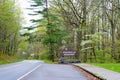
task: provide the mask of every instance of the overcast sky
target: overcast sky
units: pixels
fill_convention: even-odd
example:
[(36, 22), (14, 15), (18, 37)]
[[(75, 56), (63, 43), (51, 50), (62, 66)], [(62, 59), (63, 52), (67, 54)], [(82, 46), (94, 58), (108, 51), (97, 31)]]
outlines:
[(23, 23), (23, 27), (28, 27), (33, 25), (34, 24), (29, 21), (32, 19), (39, 19), (41, 17), (39, 16), (31, 16), (27, 14), (31, 14), (34, 13), (32, 10), (26, 9), (31, 7), (29, 6), (33, 3), (30, 3), (30, 0), (19, 0), (19, 4), (22, 10), (23, 14), (22, 16), (25, 18), (25, 23)]
[[(34, 11), (26, 8), (30, 8), (30, 5), (34, 3), (30, 3), (31, 0), (18, 0), (18, 6), (19, 4), (23, 13), (22, 16), (24, 19), (23, 24), (22, 22), (22, 27), (26, 27), (35, 26), (35, 23), (33, 23), (29, 20), (34, 19), (40, 19), (41, 16), (40, 15), (38, 16), (31, 16), (27, 14), (31, 14), (35, 12)], [(29, 31), (27, 29), (23, 29), (19, 31), (21, 32), (19, 33), (23, 34)], [(28, 32), (34, 32), (36, 29), (32, 30)]]

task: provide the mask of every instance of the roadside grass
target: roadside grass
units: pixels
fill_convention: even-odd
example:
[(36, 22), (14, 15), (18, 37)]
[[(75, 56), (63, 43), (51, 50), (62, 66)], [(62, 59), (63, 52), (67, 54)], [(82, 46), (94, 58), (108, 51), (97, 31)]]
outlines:
[(49, 64), (53, 64), (55, 63), (50, 60), (45, 59), (44, 61), (43, 59), (44, 62)]
[(102, 63), (104, 64), (97, 63), (93, 63), (95, 64), (91, 64), (93, 65), (104, 68), (117, 72), (120, 72), (120, 63)]
[(18, 60), (15, 56), (9, 56), (5, 54), (0, 54), (0, 66), (2, 64), (6, 64), (16, 62), (18, 62), (22, 60)]

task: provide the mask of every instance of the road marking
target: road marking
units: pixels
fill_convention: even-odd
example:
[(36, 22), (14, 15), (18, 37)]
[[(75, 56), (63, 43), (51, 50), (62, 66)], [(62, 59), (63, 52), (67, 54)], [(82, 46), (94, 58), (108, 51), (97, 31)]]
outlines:
[(16, 80), (20, 80), (31, 73), (37, 69), (41, 66), (41, 64), (39, 65), (30, 71), (19, 78)]

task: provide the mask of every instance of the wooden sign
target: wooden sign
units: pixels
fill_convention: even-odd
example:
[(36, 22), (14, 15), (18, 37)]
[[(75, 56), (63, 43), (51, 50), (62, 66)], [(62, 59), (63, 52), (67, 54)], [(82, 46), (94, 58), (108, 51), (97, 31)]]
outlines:
[(63, 51), (62, 52), (62, 56), (75, 56), (77, 54), (76, 51), (72, 50), (73, 49), (69, 47), (65, 47)]

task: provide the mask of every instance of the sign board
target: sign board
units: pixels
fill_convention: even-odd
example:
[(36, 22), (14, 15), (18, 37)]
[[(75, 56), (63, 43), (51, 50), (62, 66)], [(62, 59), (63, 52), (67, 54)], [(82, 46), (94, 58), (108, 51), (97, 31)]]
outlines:
[(75, 56), (77, 54), (76, 51), (73, 50), (69, 47), (65, 47), (63, 51), (62, 52), (62, 56)]

